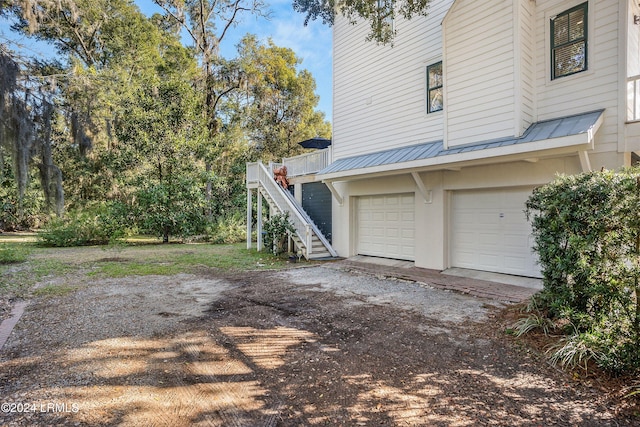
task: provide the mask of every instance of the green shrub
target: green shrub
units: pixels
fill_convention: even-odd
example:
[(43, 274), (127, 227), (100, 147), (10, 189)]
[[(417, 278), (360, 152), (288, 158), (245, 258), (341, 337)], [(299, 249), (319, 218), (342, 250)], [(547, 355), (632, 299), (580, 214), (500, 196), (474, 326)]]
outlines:
[(295, 232), (295, 230), (289, 219), (289, 213), (285, 213), (283, 214), (276, 214), (263, 224), (264, 238), (264, 245), (265, 249), (270, 250), (275, 256), (286, 251), (287, 240), (289, 233)]
[(201, 190), (192, 180), (187, 177), (176, 178), (170, 183), (146, 183), (135, 192), (134, 203), (130, 206), (131, 218), (141, 232), (147, 234), (162, 237), (164, 243), (168, 243), (170, 236), (188, 237), (204, 233), (206, 226), (206, 218), (204, 214), (206, 202)]
[(55, 247), (66, 247), (105, 244), (116, 241), (129, 235), (125, 208), (118, 203), (110, 203), (69, 213), (65, 218), (53, 218), (45, 228), (38, 235), (38, 240), (41, 245)]
[(237, 213), (220, 218), (214, 223), (208, 227), (207, 234), (208, 240), (215, 244), (230, 244), (242, 242), (246, 239), (246, 219), (240, 214)]
[(571, 365), (579, 365), (589, 360), (612, 372), (640, 372), (640, 169), (619, 172), (603, 171), (570, 176), (560, 176), (553, 182), (535, 190), (526, 205), (526, 212), (532, 223), (535, 244), (543, 274), (543, 289), (537, 297), (541, 312), (555, 320), (561, 320), (572, 327), (570, 335), (560, 347), (555, 350), (552, 360)]

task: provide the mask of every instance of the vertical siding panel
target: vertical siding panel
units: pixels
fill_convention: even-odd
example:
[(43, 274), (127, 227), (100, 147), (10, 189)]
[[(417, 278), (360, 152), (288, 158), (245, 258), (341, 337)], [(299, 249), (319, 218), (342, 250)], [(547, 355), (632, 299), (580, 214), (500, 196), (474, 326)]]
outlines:
[(527, 129), (527, 127), (536, 121), (535, 114), (535, 26), (534, 17), (535, 19), (535, 3), (528, 0), (519, 0), (519, 15), (520, 19), (519, 26), (520, 31), (518, 43), (520, 51), (520, 73), (521, 79), (520, 104), (521, 114), (520, 123), (515, 125), (519, 128), (519, 136)]
[(446, 44), (445, 49), (447, 80), (447, 97), (446, 102), (447, 126), (446, 142), (449, 147), (502, 137), (513, 136), (516, 116), (515, 108), (514, 41), (514, 9), (512, 0), (493, 1), (478, 8), (477, 2), (466, 0), (458, 0), (447, 17), (444, 27)]

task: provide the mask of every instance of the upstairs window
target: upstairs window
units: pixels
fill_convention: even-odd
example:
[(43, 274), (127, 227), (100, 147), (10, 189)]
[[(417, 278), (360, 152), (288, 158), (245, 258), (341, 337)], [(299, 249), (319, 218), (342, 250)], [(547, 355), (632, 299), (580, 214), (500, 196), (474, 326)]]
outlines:
[(443, 83), (442, 62), (438, 62), (427, 67), (427, 97), (428, 103), (427, 108), (427, 112), (430, 113), (443, 110)]
[(588, 3), (584, 3), (558, 15), (551, 20), (551, 80), (562, 77), (581, 72), (587, 70), (587, 7)]

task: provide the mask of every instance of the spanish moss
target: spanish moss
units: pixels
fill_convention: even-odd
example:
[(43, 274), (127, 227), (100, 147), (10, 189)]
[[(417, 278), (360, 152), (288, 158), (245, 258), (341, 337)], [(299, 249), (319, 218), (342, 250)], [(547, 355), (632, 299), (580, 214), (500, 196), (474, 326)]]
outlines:
[[(36, 96), (22, 74), (19, 66), (9, 54), (0, 49), (0, 148), (0, 156), (7, 153), (11, 155), (18, 196), (17, 212), (19, 217), (23, 217), (23, 204), (31, 167), (39, 169), (41, 185), (46, 203), (47, 210), (52, 210), (59, 215), (63, 214), (64, 200), (62, 185), (62, 174), (53, 161), (52, 148), (52, 118), (55, 112), (54, 105), (46, 99), (46, 95), (39, 91)], [(0, 157), (0, 165), (4, 159)]]

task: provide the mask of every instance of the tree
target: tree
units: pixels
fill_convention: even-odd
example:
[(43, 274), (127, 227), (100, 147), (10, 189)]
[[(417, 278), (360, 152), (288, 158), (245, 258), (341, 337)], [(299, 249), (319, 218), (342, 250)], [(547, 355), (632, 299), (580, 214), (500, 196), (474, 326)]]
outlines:
[(3, 13), (13, 13), (18, 19), (14, 29), (42, 41), (52, 43), (64, 59), (64, 64), (54, 71), (41, 66), (41, 75), (55, 91), (57, 116), (63, 118), (57, 140), (53, 147), (53, 155), (63, 170), (65, 178), (65, 189), (70, 208), (80, 207), (84, 204), (117, 196), (121, 190), (116, 172), (122, 165), (119, 143), (114, 133), (117, 119), (131, 94), (136, 92), (139, 86), (164, 69), (177, 68), (188, 74), (195, 69), (191, 55), (180, 43), (179, 38), (145, 17), (134, 4), (127, 0), (15, 0), (10, 8), (2, 8)]
[[(186, 31), (194, 42), (193, 47), (200, 61), (201, 73), (200, 86), (206, 97), (202, 112), (207, 122), (210, 143), (205, 151), (201, 153), (206, 165), (206, 170), (209, 174), (213, 169), (213, 165), (225, 150), (220, 144), (225, 142), (227, 138), (220, 138), (221, 125), (219, 115), (220, 105), (224, 98), (242, 85), (243, 77), (235, 61), (227, 61), (219, 56), (219, 47), (231, 28), (236, 24), (240, 16), (245, 12), (263, 16), (265, 6), (262, 0), (154, 0), (166, 13), (166, 28), (175, 28), (176, 33), (180, 30)], [(212, 181), (208, 180), (206, 187), (206, 198), (210, 202), (212, 198)]]
[(243, 114), (246, 119), (245, 126), (250, 137), (255, 154), (263, 159), (276, 159), (301, 153), (303, 149), (296, 143), (315, 136), (330, 137), (330, 124), (324, 120), (324, 114), (315, 110), (319, 99), (314, 93), (316, 86), (312, 75), (306, 70), (297, 71), (297, 66), (301, 63), (293, 50), (277, 46), (270, 40), (265, 44), (259, 43), (255, 35), (248, 35), (243, 38), (238, 47), (239, 57), (247, 83), (239, 99), (245, 103)]
[(144, 83), (131, 97), (125, 105), (116, 128), (117, 136), (123, 147), (120, 152), (123, 157), (121, 174), (123, 185), (133, 189), (123, 196), (133, 212), (131, 218), (143, 232), (161, 235), (165, 244), (171, 235), (187, 236), (202, 231), (205, 223), (205, 202), (203, 192), (202, 164), (198, 161), (197, 154), (206, 134), (206, 129), (201, 115), (202, 97), (188, 79), (181, 79), (179, 67)]
[(370, 22), (370, 32), (366, 40), (373, 40), (384, 44), (391, 43), (395, 35), (395, 31), (392, 24), (393, 21), (398, 15), (410, 20), (413, 16), (427, 16), (430, 0), (405, 0), (398, 2), (394, 0), (346, 0), (342, 1), (330, 0), (293, 0), (294, 10), (306, 14), (305, 25), (311, 20), (320, 19), (326, 24), (333, 25), (335, 16), (337, 12), (347, 18), (352, 25), (362, 20)]
[[(45, 187), (54, 188), (58, 178), (63, 176), (68, 209), (82, 213), (103, 205), (127, 205), (133, 223), (142, 231), (153, 231), (168, 240), (169, 236), (194, 233), (202, 224), (202, 213), (226, 217), (243, 208), (245, 202), (243, 181), (244, 163), (257, 154), (273, 157), (294, 154), (299, 148), (296, 141), (316, 135), (329, 136), (329, 126), (322, 114), (314, 111), (317, 101), (314, 80), (307, 71), (297, 71), (300, 62), (292, 51), (252, 40), (237, 59), (226, 59), (219, 56), (219, 45), (243, 13), (264, 14), (262, 1), (244, 0), (155, 0), (166, 12), (147, 19), (130, 0), (0, 0), (0, 14), (12, 14), (19, 18), (15, 28), (23, 33), (54, 44), (62, 58), (62, 63), (33, 63), (28, 72), (47, 92), (55, 111), (48, 122), (41, 120), (46, 109), (30, 105), (27, 109), (39, 118), (34, 123), (49, 123), (51, 145), (28, 153), (53, 157), (54, 163), (41, 161), (40, 175), (49, 180)], [(183, 47), (181, 40), (186, 31), (192, 38), (193, 46)], [(53, 170), (56, 163), (61, 173), (47, 176), (43, 170)], [(12, 76), (9, 66), (0, 79)], [(19, 178), (12, 170), (7, 176)], [(40, 99), (29, 93), (29, 100)], [(41, 128), (23, 127), (24, 131)]]

